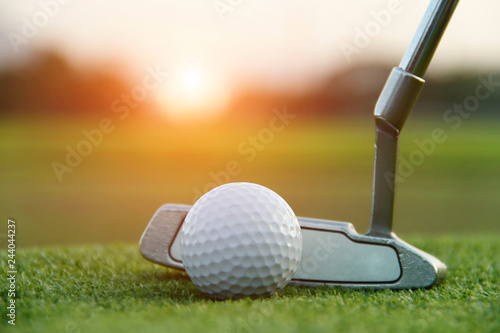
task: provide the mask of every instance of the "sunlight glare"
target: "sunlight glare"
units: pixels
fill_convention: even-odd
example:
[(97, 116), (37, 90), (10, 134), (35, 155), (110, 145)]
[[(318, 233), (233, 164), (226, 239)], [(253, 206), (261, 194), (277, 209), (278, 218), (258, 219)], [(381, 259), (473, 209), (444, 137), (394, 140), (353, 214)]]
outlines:
[(164, 85), (157, 94), (157, 98), (161, 105), (164, 115), (170, 119), (179, 122), (186, 122), (204, 120), (213, 120), (223, 112), (228, 100), (228, 92), (218, 78), (204, 67), (193, 65), (184, 65), (176, 68), (171, 74)]

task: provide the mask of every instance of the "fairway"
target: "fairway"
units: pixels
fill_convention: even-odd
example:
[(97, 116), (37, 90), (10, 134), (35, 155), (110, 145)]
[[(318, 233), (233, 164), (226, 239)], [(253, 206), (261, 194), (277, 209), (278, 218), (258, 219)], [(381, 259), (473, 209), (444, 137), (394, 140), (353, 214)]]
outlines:
[[(449, 266), (449, 275), (443, 284), (428, 290), (381, 291), (344, 289), (323, 287), (315, 288), (288, 286), (277, 295), (267, 299), (253, 300), (248, 299), (221, 301), (213, 301), (200, 292), (183, 273), (158, 266), (144, 260), (140, 255), (136, 244), (119, 244), (77, 247), (73, 246), (23, 250), (18, 252), (18, 290), (16, 326), (6, 331), (19, 332), (156, 332), (160, 331), (187, 332), (357, 332), (498, 332), (500, 328), (500, 280), (498, 255), (500, 248), (498, 237), (488, 236), (474, 237), (432, 237), (407, 239), (413, 244), (443, 259)], [(5, 294), (2, 290), (1, 312), (3, 318), (6, 314)], [(0, 260), (6, 261), (6, 252), (2, 250)], [(2, 319), (0, 331), (9, 325)]]
[[(264, 300), (212, 301), (198, 291), (185, 274), (152, 264), (139, 255), (138, 242), (140, 235), (158, 206), (166, 202), (193, 203), (197, 192), (219, 181), (251, 181), (270, 187), (286, 199), (298, 215), (349, 221), (361, 232), (367, 231), (370, 211), (374, 130), (372, 122), (346, 119), (324, 123), (293, 122), (255, 153), (254, 158), (237, 150), (267, 127), (267, 123), (226, 127), (179, 128), (165, 124), (121, 123), (70, 173), (59, 182), (51, 166), (52, 161), (64, 161), (66, 145), (75, 146), (82, 140), (82, 132), (96, 127), (95, 121), (50, 122), (50, 126), (39, 126), (39, 122), (10, 119), (1, 124), (2, 187), (0, 206), (3, 213), (16, 221), (17, 266), (17, 325), (8, 330), (22, 332), (153, 332), (162, 331), (293, 332), (316, 331), (369, 332), (497, 332), (500, 328), (499, 286), (500, 202), (500, 140), (498, 119), (470, 120), (459, 129), (452, 130), (440, 119), (418, 119), (409, 122), (401, 141), (401, 156), (407, 160), (435, 128), (443, 128), (448, 140), (436, 146), (398, 187), (394, 229), (404, 240), (436, 256), (448, 265), (449, 275), (443, 284), (429, 290), (379, 291), (287, 286), (279, 295)], [(224, 175), (229, 161), (238, 161), (241, 171), (228, 179)], [(2, 289), (2, 317), (6, 316), (7, 289)], [(7, 262), (6, 242), (2, 241), (1, 261)], [(3, 328), (10, 326), (2, 319)]]
[[(0, 205), (3, 223), (0, 229), (0, 261), (4, 270), (0, 295), (0, 332), (26, 333), (287, 332), (397, 333), (500, 333), (500, 71), (495, 55), (496, 12), (454, 0), (432, 0), (424, 12), (422, 4), (327, 2), (241, 3), (237, 1), (81, 2), (67, 6), (62, 0), (24, 4), (13, 2), (3, 7), (2, 31), (7, 33), (0, 52)], [(416, 14), (424, 14), (418, 26)]]

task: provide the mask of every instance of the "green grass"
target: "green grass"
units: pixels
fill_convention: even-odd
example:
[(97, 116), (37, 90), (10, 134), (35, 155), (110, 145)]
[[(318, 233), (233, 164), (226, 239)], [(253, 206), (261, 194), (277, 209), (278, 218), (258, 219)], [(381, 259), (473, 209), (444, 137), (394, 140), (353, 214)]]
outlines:
[(351, 221), (360, 232), (367, 231), (370, 212), (374, 133), (372, 120), (337, 120), (321, 123), (305, 123), (298, 118), (280, 132), (250, 161), (237, 148), (267, 126), (242, 124), (235, 127), (182, 128), (162, 123), (138, 122), (131, 118), (126, 122), (114, 120), (116, 128), (60, 183), (51, 168), (52, 161), (64, 162), (66, 145), (75, 146), (83, 139), (82, 130), (95, 128), (100, 120), (4, 119), (0, 124), (0, 207), (5, 223), (0, 230), (0, 262), (6, 263), (6, 221), (8, 217), (16, 220), (17, 268), (17, 326), (11, 327), (6, 322), (6, 284), (1, 284), (0, 331), (77, 333), (94, 332), (267, 332), (337, 331), (346, 332), (500, 332), (499, 306), (500, 200), (500, 140), (498, 119), (466, 119), (460, 128), (453, 129), (441, 119), (410, 119), (401, 140), (401, 156), (407, 159), (417, 147), (415, 141), (429, 138), (434, 128), (442, 128), (448, 137), (398, 188), (395, 216), (395, 231), (406, 240), (443, 260), (449, 266), (449, 277), (443, 284), (429, 290), (383, 291), (287, 287), (277, 296), (261, 300), (213, 301), (207, 298), (181, 273), (151, 264), (140, 257), (137, 244), (140, 235), (158, 206), (167, 202), (193, 203), (195, 188), (201, 191), (213, 180), (209, 174), (224, 171), (229, 160), (240, 162), (241, 171), (229, 180), (257, 182), (275, 190), (290, 203), (297, 215)]
[[(448, 264), (449, 275), (443, 284), (428, 290), (381, 291), (344, 289), (323, 287), (315, 288), (288, 286), (278, 294), (268, 299), (213, 301), (200, 292), (183, 273), (157, 266), (141, 258), (136, 244), (113, 244), (109, 245), (50, 247), (26, 249), (18, 251), (17, 319), (15, 327), (8, 325), (5, 320), (7, 292), (2, 287), (0, 332), (142, 332), (299, 332), (314, 331), (339, 332), (498, 332), (500, 328), (500, 259), (500, 237), (496, 235), (468, 237), (415, 237), (408, 239), (411, 243), (437, 256)], [(6, 261), (6, 251), (1, 251), (0, 258), (1, 263)]]

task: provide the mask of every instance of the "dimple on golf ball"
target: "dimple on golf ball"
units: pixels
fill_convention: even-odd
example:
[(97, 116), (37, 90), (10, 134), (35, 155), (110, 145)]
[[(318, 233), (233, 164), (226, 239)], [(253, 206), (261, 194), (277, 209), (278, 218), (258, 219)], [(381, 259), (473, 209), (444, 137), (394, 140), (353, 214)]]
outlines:
[(302, 238), (300, 226), (294, 213), (284, 199), (268, 188), (253, 183), (230, 183), (218, 187), (206, 193), (195, 203), (187, 215), (180, 232), (182, 260), (186, 271), (191, 280), (204, 292), (218, 298), (232, 298), (267, 296), (274, 294), (288, 283), (298, 268), (302, 250)]

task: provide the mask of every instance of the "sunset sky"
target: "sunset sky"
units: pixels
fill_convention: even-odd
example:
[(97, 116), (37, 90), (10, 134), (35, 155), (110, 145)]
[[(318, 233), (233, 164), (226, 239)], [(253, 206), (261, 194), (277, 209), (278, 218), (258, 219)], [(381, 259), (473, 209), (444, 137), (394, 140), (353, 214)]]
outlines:
[[(229, 93), (242, 85), (271, 86), (275, 88), (296, 88), (336, 69), (378, 58), (397, 65), (412, 37), (429, 2), (412, 0), (299, 1), (229, 0), (154, 0), (138, 1), (116, 0), (101, 1), (93, 0), (27, 0), (22, 1), (3, 1), (0, 5), (0, 66), (8, 66), (31, 55), (34, 50), (50, 47), (58, 48), (76, 65), (99, 62), (111, 65), (124, 64), (130, 67), (130, 75), (139, 79), (147, 66), (158, 66), (172, 74), (169, 87), (165, 87), (164, 95), (201, 94), (213, 99), (213, 104), (222, 103)], [(462, 0), (458, 7), (429, 71), (434, 73), (464, 68), (479, 72), (500, 68), (500, 21), (498, 17), (500, 2), (496, 0)], [(371, 35), (359, 45), (360, 34), (371, 28)], [(352, 46), (358, 51), (347, 56), (345, 49)]]

